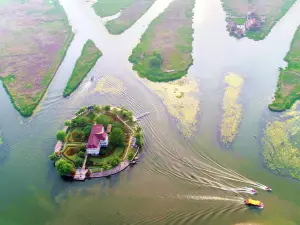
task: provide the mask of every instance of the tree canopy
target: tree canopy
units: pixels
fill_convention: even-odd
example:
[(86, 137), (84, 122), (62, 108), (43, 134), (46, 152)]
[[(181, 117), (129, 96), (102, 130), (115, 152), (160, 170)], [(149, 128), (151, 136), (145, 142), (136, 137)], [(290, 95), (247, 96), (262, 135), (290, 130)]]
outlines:
[(109, 117), (106, 115), (102, 115), (104, 114), (100, 115), (96, 118), (96, 123), (98, 124), (102, 124), (105, 128), (109, 125), (111, 121), (110, 117)]
[(60, 175), (66, 175), (72, 173), (74, 170), (74, 165), (70, 162), (64, 159), (59, 159), (56, 163), (56, 168)]
[(50, 156), (49, 154), (49, 159), (52, 161), (56, 161), (60, 158), (57, 154), (53, 152)]
[(57, 132), (56, 137), (57, 140), (64, 142), (66, 137), (66, 132), (62, 130), (61, 130)]
[(110, 135), (109, 136), (109, 140), (110, 144), (112, 144), (114, 146), (123, 146), (125, 141), (125, 136), (124, 131), (120, 128), (113, 128), (113, 129)]

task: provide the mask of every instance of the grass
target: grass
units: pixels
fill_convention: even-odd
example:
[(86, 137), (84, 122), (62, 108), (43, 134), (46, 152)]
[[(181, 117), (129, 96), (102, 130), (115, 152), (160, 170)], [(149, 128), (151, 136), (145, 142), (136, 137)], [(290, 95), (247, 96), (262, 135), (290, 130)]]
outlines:
[(110, 34), (112, 34), (117, 35), (122, 33), (129, 28), (143, 15), (147, 12), (147, 11), (153, 4), (156, 0), (138, 0), (140, 1), (136, 1), (132, 4), (128, 5), (128, 7), (124, 8), (121, 13), (119, 17), (112, 20), (108, 21), (105, 25)]
[(232, 18), (232, 20), (236, 22), (237, 25), (244, 25), (247, 19), (245, 18)]
[(115, 158), (121, 158), (123, 155), (125, 148), (123, 147), (117, 147), (113, 152), (111, 155), (105, 157), (97, 156), (90, 156), (89, 159), (91, 161), (95, 164), (93, 165), (103, 165), (105, 163), (111, 164), (109, 163)]
[(285, 60), (288, 64), (287, 68), (283, 69), (280, 69), (279, 79), (277, 84), (277, 88), (275, 94), (275, 99), (269, 106), (270, 111), (275, 111), (280, 112), (291, 108), (296, 101), (300, 99), (300, 26), (299, 26), (294, 36), (290, 49), (285, 58)]
[[(144, 77), (154, 82), (164, 82), (176, 80), (186, 75), (189, 68), (192, 65), (193, 61), (191, 54), (192, 50), (193, 32), (192, 24), (193, 10), (195, 2), (194, 0), (188, 0), (183, 3), (179, 0), (175, 0), (170, 6), (151, 23), (146, 31), (143, 35), (140, 42), (133, 51), (131, 57), (130, 55), (129, 60), (133, 65), (133, 69), (138, 72), (139, 76)], [(158, 66), (154, 66), (150, 63), (154, 56), (154, 52), (160, 53), (163, 60), (162, 65)], [(175, 15), (179, 14), (179, 10), (184, 16), (177, 21), (173, 21)], [(172, 23), (173, 28), (170, 31), (165, 31), (167, 25)], [(171, 39), (172, 49), (169, 48), (170, 43), (166, 40)], [(157, 30), (161, 30), (158, 33)], [(157, 45), (156, 42), (160, 42)], [(169, 71), (166, 70), (167, 67)]]
[(99, 58), (102, 56), (102, 52), (96, 47), (93, 41), (89, 40), (88, 40), (84, 46), (81, 54), (79, 58), (76, 62), (74, 69), (65, 89), (62, 96), (66, 97), (70, 95), (73, 91), (75, 91), (80, 84), (86, 76), (91, 70), (94, 66)]
[(123, 9), (133, 4), (134, 0), (98, 0), (93, 6), (94, 9), (97, 15), (98, 15), (101, 17), (105, 17), (114, 15), (119, 12)]
[[(4, 87), (10, 97), (10, 99), (15, 108), (22, 116), (26, 117), (30, 117), (43, 98), (54, 76), (62, 62), (70, 45), (73, 40), (74, 36), (71, 27), (68, 23), (68, 21), (64, 11), (61, 5), (56, 1), (52, 1), (55, 6), (53, 9), (57, 15), (62, 14), (62, 18), (59, 23), (61, 28), (66, 30), (69, 35), (63, 44), (63, 46), (57, 53), (57, 58), (53, 59), (53, 62), (50, 67), (48, 71), (43, 74), (42, 90), (38, 91), (34, 90), (33, 83), (28, 83), (23, 85), (24, 89), (28, 89), (27, 90), (29, 94), (20, 92), (17, 88), (19, 84), (18, 76), (22, 77), (21, 74), (15, 75), (16, 74), (11, 74), (5, 78), (1, 77), (0, 78), (2, 81)], [(47, 28), (53, 23), (48, 23), (42, 27), (38, 27), (39, 31), (48, 32)], [(19, 0), (14, 2), (24, 3), (24, 0)], [(9, 2), (1, 0), (5, 3)], [(28, 74), (29, 77), (33, 75)], [(51, 27), (51, 32), (53, 29)]]

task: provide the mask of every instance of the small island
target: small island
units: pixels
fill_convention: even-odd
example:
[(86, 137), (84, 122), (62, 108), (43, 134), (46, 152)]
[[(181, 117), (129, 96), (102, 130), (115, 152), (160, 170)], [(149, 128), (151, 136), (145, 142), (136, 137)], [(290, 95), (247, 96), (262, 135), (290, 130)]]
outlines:
[(71, 120), (65, 122), (65, 126), (63, 130), (58, 131), (56, 135), (57, 141), (54, 151), (48, 158), (53, 161), (59, 174), (64, 177), (82, 181), (88, 178), (97, 178), (109, 176), (120, 172), (127, 168), (130, 164), (136, 163), (139, 151), (143, 145), (143, 136), (141, 128), (136, 121), (132, 112), (124, 108), (111, 107), (110, 105), (103, 106), (92, 105), (94, 106), (84, 107), (75, 113), (75, 117)]

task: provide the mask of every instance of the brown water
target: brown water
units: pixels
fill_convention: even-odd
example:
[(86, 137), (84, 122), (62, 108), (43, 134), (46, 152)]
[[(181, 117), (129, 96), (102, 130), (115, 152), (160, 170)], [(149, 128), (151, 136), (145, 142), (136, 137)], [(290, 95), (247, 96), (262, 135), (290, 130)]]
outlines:
[[(262, 165), (260, 138), (256, 139), (252, 135), (261, 137), (266, 121), (277, 118), (280, 114), (268, 112), (267, 108), (276, 87), (278, 67), (286, 65), (283, 60), (297, 26), (300, 22), (300, 1), (296, 4), (284, 18), (276, 25), (271, 33), (264, 41), (256, 42), (245, 39), (239, 41), (229, 37), (225, 29), (225, 14), (218, 0), (198, 0), (195, 8), (194, 29), (194, 63), (187, 76), (199, 80), (199, 98), (201, 103), (197, 126), (198, 130), (192, 138), (186, 139), (177, 128), (175, 119), (171, 117), (159, 97), (146, 87), (132, 70), (127, 58), (150, 22), (169, 4), (169, 0), (158, 0), (148, 12), (130, 29), (120, 36), (112, 36), (107, 33), (100, 19), (84, 1), (61, 0), (76, 34), (75, 38), (37, 113), (32, 118), (24, 119), (14, 110), (4, 89), (0, 85), (0, 127), (4, 142), (0, 147), (0, 170), (2, 177), (0, 197), (1, 205), (0, 224), (128, 224), (202, 224), (209, 225), (254, 222), (264, 224), (300, 224), (300, 198), (297, 194), (300, 189), (300, 182), (273, 174)], [(143, 119), (141, 123), (146, 137), (145, 148), (139, 164), (120, 174), (107, 179), (97, 179), (84, 182), (66, 182), (61, 180), (47, 157), (53, 149), (56, 131), (61, 128), (64, 121), (70, 118), (78, 108), (91, 104), (125, 105), (137, 114), (147, 111), (151, 112), (150, 116)], [(241, 96), (244, 112), (238, 136), (232, 147), (226, 149), (221, 147), (218, 140), (218, 129), (221, 119), (220, 106), (224, 92), (223, 79), (227, 72), (234, 72), (244, 77), (245, 81)], [(62, 99), (62, 92), (84, 44), (90, 37), (104, 54), (77, 91), (68, 99)], [(248, 198), (248, 194), (231, 192), (228, 188), (252, 186), (252, 180), (271, 186), (274, 192), (268, 193), (258, 189), (259, 193), (255, 198), (262, 200), (266, 207), (262, 210), (249, 210), (243, 204), (243, 198)], [(97, 83), (105, 79), (110, 92), (98, 92)], [(96, 76), (96, 82), (90, 83), (89, 76)]]

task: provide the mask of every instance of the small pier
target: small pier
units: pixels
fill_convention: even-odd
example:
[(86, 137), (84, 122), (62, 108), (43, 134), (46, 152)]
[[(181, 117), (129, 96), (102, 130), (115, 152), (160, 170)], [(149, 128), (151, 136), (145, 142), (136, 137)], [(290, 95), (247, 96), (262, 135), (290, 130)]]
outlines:
[(150, 114), (150, 112), (147, 112), (143, 113), (135, 117), (136, 120), (142, 119), (144, 117)]

